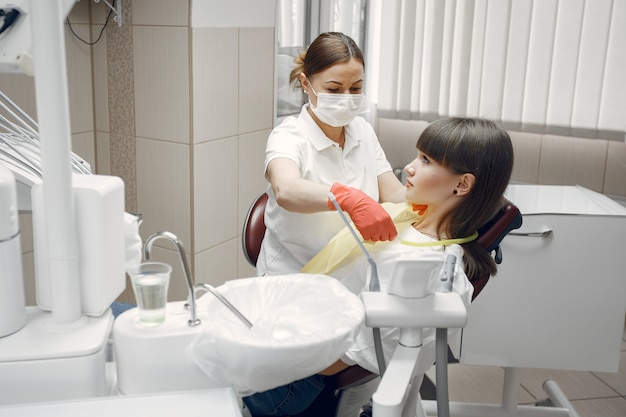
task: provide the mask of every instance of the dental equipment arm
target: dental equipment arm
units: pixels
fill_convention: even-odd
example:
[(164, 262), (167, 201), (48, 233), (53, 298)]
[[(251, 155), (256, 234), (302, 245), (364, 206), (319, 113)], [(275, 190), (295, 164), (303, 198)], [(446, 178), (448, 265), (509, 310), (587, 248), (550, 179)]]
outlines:
[[(414, 291), (414, 298), (383, 292), (365, 292), (360, 295), (366, 309), (366, 326), (371, 327), (400, 327), (400, 340), (383, 376), (377, 392), (373, 396), (374, 413), (375, 417), (393, 417), (414, 415), (419, 393), (415, 379), (422, 346), (422, 329), (427, 327), (441, 329), (465, 327), (467, 320), (467, 311), (461, 296), (455, 292), (437, 292), (425, 295), (415, 291), (416, 287), (410, 287), (409, 292)], [(400, 279), (401, 282), (409, 282), (409, 278), (415, 278), (415, 272), (421, 269), (425, 271), (436, 266), (430, 261), (413, 262), (413, 268), (399, 269), (408, 279)], [(450, 255), (441, 269), (440, 283), (450, 284), (456, 257)], [(443, 396), (439, 396), (438, 403), (444, 400)], [(443, 340), (446, 345), (445, 353), (447, 356), (447, 341)], [(445, 414), (445, 404), (441, 410)]]

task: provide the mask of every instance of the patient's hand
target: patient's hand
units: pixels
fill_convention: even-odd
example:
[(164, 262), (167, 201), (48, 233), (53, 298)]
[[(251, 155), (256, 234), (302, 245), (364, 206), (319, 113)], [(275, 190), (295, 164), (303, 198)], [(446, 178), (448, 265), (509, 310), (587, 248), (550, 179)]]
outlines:
[(337, 361), (319, 373), (320, 374), (326, 376), (334, 375), (335, 374), (349, 367), (350, 366), (346, 364), (340, 360), (337, 360)]

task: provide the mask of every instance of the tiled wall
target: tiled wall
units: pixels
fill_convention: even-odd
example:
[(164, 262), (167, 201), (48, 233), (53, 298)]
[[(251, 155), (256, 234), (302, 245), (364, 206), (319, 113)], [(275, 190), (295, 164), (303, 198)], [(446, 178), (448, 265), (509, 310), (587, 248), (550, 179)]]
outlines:
[[(140, 229), (143, 239), (160, 230), (167, 230), (177, 235), (185, 247), (195, 281), (217, 285), (234, 278), (254, 275), (254, 270), (245, 263), (240, 247), (241, 224), (249, 203), (265, 186), (262, 174), (265, 143), (273, 122), (273, 74), (274, 28), (190, 28), (190, 2), (178, 2), (174, 13), (170, 1), (132, 0), (131, 5), (132, 25), (132, 71), (134, 83), (135, 170), (137, 211), (143, 214), (144, 221)], [(152, 257), (170, 263), (174, 268), (169, 296), (173, 300), (185, 299), (186, 292), (179, 258), (174, 246), (165, 240), (158, 240)], [(117, 53), (109, 47), (108, 60), (115, 59)], [(121, 101), (109, 96), (109, 101)]]
[[(518, 132), (510, 132), (515, 154), (515, 160), (512, 181), (539, 184), (566, 185), (580, 185), (611, 196), (626, 196), (626, 143), (622, 142), (597, 139), (589, 139)], [(379, 119), (377, 123), (379, 138), (388, 158), (394, 167), (403, 167), (415, 153), (415, 145), (418, 137), (428, 123), (421, 121), (407, 121), (384, 119)]]
[[(270, 27), (190, 28), (190, 1), (178, 1), (174, 9), (170, 0), (125, 0), (123, 5), (121, 27), (111, 19), (100, 41), (91, 47), (79, 41), (67, 30), (66, 38), (73, 150), (88, 161), (96, 173), (121, 177), (125, 182), (127, 211), (141, 213), (144, 220), (140, 230), (143, 239), (158, 231), (167, 230), (177, 235), (183, 244), (196, 281), (218, 285), (227, 280), (254, 275), (254, 269), (247, 264), (241, 251), (240, 236), (242, 223), (249, 204), (266, 187), (262, 173), (265, 143), (273, 123), (274, 28)], [(76, 2), (69, 17), (73, 30), (86, 40), (96, 40), (110, 11), (105, 2)], [(169, 295), (170, 300), (183, 300), (187, 293), (179, 257), (174, 245), (164, 240), (155, 243), (151, 258), (169, 263), (174, 267)], [(31, 115), (36, 116), (33, 79), (26, 76), (1, 74), (0, 87)], [(27, 304), (35, 304), (31, 215), (22, 213), (21, 219)], [(128, 284), (119, 301), (135, 302)]]

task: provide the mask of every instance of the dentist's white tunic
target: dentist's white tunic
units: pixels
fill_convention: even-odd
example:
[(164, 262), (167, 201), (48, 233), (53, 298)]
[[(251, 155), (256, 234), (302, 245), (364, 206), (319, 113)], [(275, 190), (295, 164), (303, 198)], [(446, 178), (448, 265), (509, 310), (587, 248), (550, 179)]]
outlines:
[[(362, 117), (357, 117), (346, 126), (344, 148), (326, 137), (307, 111), (309, 105), (305, 103), (298, 117), (289, 117), (273, 130), (269, 137), (266, 149), (265, 169), (274, 158), (288, 158), (295, 162), (299, 168), (302, 178), (318, 183), (331, 185), (338, 182), (361, 190), (378, 202), (379, 196), (377, 176), (392, 170), (373, 129)], [(278, 206), (270, 184), (267, 190), (269, 197), (265, 215), (266, 232), (257, 264), (257, 275), (280, 275), (298, 272), (344, 225), (338, 213), (331, 211), (307, 214), (290, 212)]]

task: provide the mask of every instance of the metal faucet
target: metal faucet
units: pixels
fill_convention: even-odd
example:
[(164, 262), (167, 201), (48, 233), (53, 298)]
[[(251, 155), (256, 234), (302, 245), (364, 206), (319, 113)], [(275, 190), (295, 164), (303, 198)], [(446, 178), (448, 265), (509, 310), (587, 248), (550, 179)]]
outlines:
[(248, 328), (252, 328), (253, 326), (251, 322), (237, 309), (223, 296), (214, 288), (210, 285), (205, 283), (199, 283), (201, 284), (196, 284), (195, 289), (198, 290), (203, 290), (212, 294), (224, 305), (240, 319)]
[(164, 238), (171, 241), (177, 246), (179, 253), (183, 270), (185, 277), (188, 290), (188, 303), (190, 307), (191, 317), (187, 324), (190, 326), (196, 326), (201, 322), (197, 317), (196, 302), (193, 284), (190, 271), (186, 259), (184, 248), (180, 240), (172, 233), (165, 231), (161, 231), (149, 237), (146, 241), (144, 247), (144, 256), (146, 260), (150, 260), (150, 253), (153, 243), (160, 238)]

